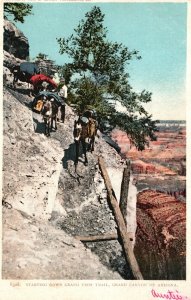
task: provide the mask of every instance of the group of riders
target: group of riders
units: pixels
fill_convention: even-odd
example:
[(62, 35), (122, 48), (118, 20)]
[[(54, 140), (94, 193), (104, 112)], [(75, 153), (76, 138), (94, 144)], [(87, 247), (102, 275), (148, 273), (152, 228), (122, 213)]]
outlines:
[[(65, 119), (65, 105), (67, 98), (67, 87), (64, 78), (61, 78), (58, 82), (56, 77), (52, 76), (49, 77), (45, 75), (40, 73), (37, 66), (33, 63), (26, 62), (18, 66), (13, 69), (13, 85), (15, 88), (15, 85), (18, 80), (30, 83), (33, 87), (32, 91), (34, 98), (32, 105), (33, 110), (37, 111), (42, 114), (44, 120), (45, 126), (45, 135), (49, 136), (50, 132), (53, 128), (53, 120), (55, 123), (55, 131), (57, 128), (57, 121), (64, 123)], [(86, 147), (86, 141), (88, 137), (89, 143), (89, 150), (94, 151), (94, 142), (98, 127), (96, 110), (89, 109), (79, 114), (78, 119), (75, 121), (74, 126), (73, 134), (76, 147), (76, 155), (75, 166), (78, 162), (79, 150), (79, 146), (81, 142), (85, 159), (85, 165), (87, 164)], [(31, 96), (31, 89), (30, 94)]]

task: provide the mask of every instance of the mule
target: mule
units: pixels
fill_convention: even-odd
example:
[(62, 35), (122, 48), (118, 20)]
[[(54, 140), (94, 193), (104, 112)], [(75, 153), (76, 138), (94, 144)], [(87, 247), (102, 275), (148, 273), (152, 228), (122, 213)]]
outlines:
[[(87, 119), (89, 118), (82, 116), (74, 123), (74, 129), (73, 134), (76, 147), (75, 167), (75, 169), (77, 168), (79, 157), (80, 143), (82, 146), (82, 148), (85, 159), (85, 161), (84, 163), (86, 167), (88, 165), (87, 152), (88, 151), (89, 151), (93, 152), (94, 150), (95, 137), (97, 132), (97, 122), (95, 119), (91, 118)], [(88, 146), (87, 148), (86, 139), (88, 139)]]
[(16, 84), (18, 81), (19, 80), (23, 82), (28, 82), (26, 83), (30, 84), (30, 79), (32, 75), (24, 72), (20, 70), (20, 66), (16, 66), (12, 69), (13, 75), (13, 86), (15, 89), (16, 85)]
[(56, 103), (55, 103), (53, 98), (49, 100), (44, 100), (43, 108), (41, 113), (42, 113), (45, 126), (45, 134), (46, 136), (50, 136), (50, 132), (53, 128), (53, 121), (54, 123), (54, 129), (57, 130), (57, 121), (58, 107)]

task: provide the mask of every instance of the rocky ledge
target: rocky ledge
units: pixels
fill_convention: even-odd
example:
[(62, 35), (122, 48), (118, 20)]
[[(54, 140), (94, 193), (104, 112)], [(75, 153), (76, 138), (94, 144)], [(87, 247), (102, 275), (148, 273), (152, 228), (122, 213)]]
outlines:
[(137, 230), (136, 237), (135, 254), (141, 267), (144, 278), (149, 280), (153, 279), (162, 280), (185, 280), (186, 276), (186, 242), (185, 238), (186, 234), (186, 206), (185, 202), (177, 201), (174, 197), (161, 193), (150, 190), (146, 190), (139, 193), (137, 201)]
[(7, 20), (4, 20), (4, 45), (3, 43), (4, 50), (8, 52), (16, 57), (20, 59), (27, 59), (29, 56), (29, 45), (28, 40), (20, 30), (11, 22)]

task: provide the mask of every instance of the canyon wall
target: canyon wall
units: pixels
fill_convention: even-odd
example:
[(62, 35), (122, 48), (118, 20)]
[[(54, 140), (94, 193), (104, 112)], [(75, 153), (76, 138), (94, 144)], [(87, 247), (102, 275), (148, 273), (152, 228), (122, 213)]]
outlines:
[(4, 38), (3, 49), (9, 53), (9, 54), (14, 55), (14, 57), (18, 58), (22, 60), (26, 60), (29, 56), (29, 45), (28, 40), (20, 30), (11, 22), (7, 20), (4, 20)]
[(177, 201), (174, 197), (161, 193), (150, 190), (146, 190), (139, 193), (137, 201), (137, 223), (136, 242), (134, 250), (144, 278), (149, 280), (153, 279), (162, 280), (185, 280), (186, 276), (186, 242), (185, 238), (186, 234), (186, 206), (185, 202)]

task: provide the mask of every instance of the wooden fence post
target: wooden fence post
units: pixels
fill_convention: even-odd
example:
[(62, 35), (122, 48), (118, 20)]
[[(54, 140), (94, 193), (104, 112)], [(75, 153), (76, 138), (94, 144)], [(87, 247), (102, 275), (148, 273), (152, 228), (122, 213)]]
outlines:
[(98, 162), (99, 160), (99, 164), (108, 194), (108, 198), (111, 204), (115, 217), (119, 229), (119, 233), (121, 238), (125, 256), (125, 258), (131, 269), (135, 279), (139, 279), (143, 280), (143, 277), (141, 273), (132, 248), (127, 232), (125, 223), (121, 212), (117, 201), (114, 195), (115, 195), (112, 187), (111, 182), (106, 169), (104, 161), (102, 157), (99, 157)]
[(119, 206), (124, 219), (125, 225), (126, 223), (127, 210), (128, 196), (129, 187), (130, 175), (130, 160), (126, 160), (126, 166), (123, 172), (123, 176), (121, 186), (121, 190)]
[(116, 233), (111, 233), (109, 234), (100, 235), (92, 236), (75, 236), (75, 238), (83, 242), (92, 242), (101, 241), (110, 240), (114, 240), (118, 239), (118, 234)]

